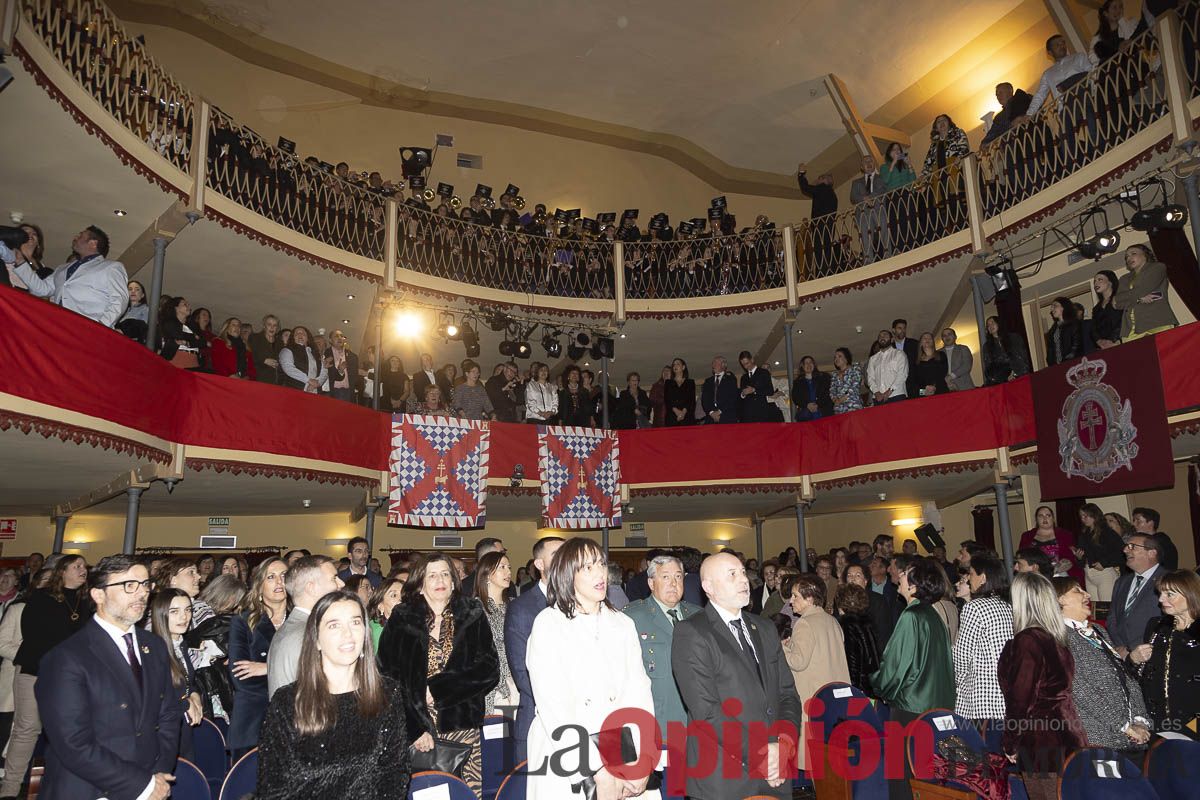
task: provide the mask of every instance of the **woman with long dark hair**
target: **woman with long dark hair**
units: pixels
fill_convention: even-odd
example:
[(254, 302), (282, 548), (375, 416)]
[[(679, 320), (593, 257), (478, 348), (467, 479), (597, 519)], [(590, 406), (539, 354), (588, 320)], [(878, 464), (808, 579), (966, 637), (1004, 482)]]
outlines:
[(256, 796), (257, 800), (290, 800), (299, 796), (311, 800), (407, 800), (409, 774), (403, 688), (399, 683), (380, 674), (368, 631), (365, 609), (357, 595), (344, 591), (330, 592), (316, 603), (307, 621), (299, 658), (296, 682), (279, 688), (272, 698), (261, 731)]
[(1093, 308), (1091, 323), (1091, 335), (1096, 346), (1102, 349), (1114, 346), (1121, 341), (1121, 326), (1123, 313), (1115, 304), (1115, 297), (1119, 289), (1119, 279), (1112, 270), (1101, 270), (1093, 277), (1093, 288), (1097, 297), (1097, 301)]
[(196, 666), (189, 648), (183, 640), (183, 635), (191, 627), (192, 615), (191, 597), (182, 589), (162, 589), (155, 592), (150, 604), (150, 631), (164, 640), (170, 656), (170, 670), (173, 684), (179, 693), (180, 703), (183, 710), (179, 743), (180, 756), (191, 760), (195, 758), (191, 728), (200, 724), (203, 718), (203, 704), (196, 678)]
[(323, 360), (311, 347), (311, 334), (305, 326), (296, 326), (292, 331), (291, 342), (280, 351), (279, 358), (282, 385), (314, 394), (318, 393), (327, 376), (327, 369)]
[(31, 591), (21, 618), (22, 643), (13, 661), (18, 671), (13, 680), (14, 717), (5, 764), (4, 780), (0, 785), (0, 797), (16, 797), (20, 788), (42, 728), (34, 691), (40, 660), (46, 653), (81, 629), (91, 616), (93, 609), (87, 590), (88, 566), (81, 555), (65, 555), (55, 565), (45, 589)]
[(211, 341), (210, 354), (213, 370), (217, 375), (254, 380), (258, 378), (253, 357), (241, 336), (243, 324), (236, 318), (228, 318), (222, 325), (217, 336)]
[(1157, 589), (1164, 614), (1152, 620), (1147, 629), (1149, 643), (1138, 646), (1131, 651), (1129, 658), (1137, 666), (1145, 699), (1155, 730), (1170, 730), (1193, 739), (1200, 738), (1189, 725), (1200, 715), (1200, 685), (1195, 677), (1200, 674), (1200, 577), (1190, 570), (1176, 570), (1163, 575), (1158, 581)]
[(207, 344), (201, 333), (192, 326), (191, 309), (185, 297), (164, 297), (161, 302), (158, 334), (161, 338), (160, 354), (174, 365), (185, 369), (198, 370), (203, 368), (203, 357)]
[(1052, 324), (1049, 330), (1045, 333), (1046, 355), (1047, 365), (1053, 365), (1074, 359), (1083, 354), (1081, 325), (1078, 320), (1074, 304), (1069, 298), (1058, 297), (1051, 303), (1050, 312)]
[(130, 280), (127, 285), (129, 296), (129, 305), (121, 318), (114, 327), (127, 337), (144, 344), (147, 333), (150, 310), (147, 301), (147, 295), (144, 287), (139, 281)]
[(369, 625), (373, 648), (378, 652), (381, 635), (394, 608), (402, 602), (404, 579), (396, 578), (386, 578), (373, 592), (367, 607)]
[(562, 376), (562, 386), (558, 396), (558, 416), (560, 423), (565, 426), (573, 426), (590, 427), (593, 416), (591, 405), (591, 399), (582, 385), (582, 376), (579, 367), (572, 365), (567, 367)]
[[(1057, 525), (1053, 508), (1042, 504), (1035, 511), (1036, 526), (1023, 533), (1019, 543), (1019, 549), (1036, 548), (1042, 551), (1049, 560), (1055, 574), (1069, 574), (1082, 584), (1084, 580), (1083, 572), (1075, 555), (1075, 537), (1070, 531)], [(1046, 575), (1047, 579), (1053, 575)]]
[(415, 565), (404, 588), (402, 605), (394, 608), (380, 641), (380, 661), (382, 672), (400, 682), (406, 689), (406, 720), (408, 739), (419, 754), (430, 753), (442, 740), (470, 747), (460, 776), (477, 795), (482, 793), (480, 735), (487, 695), (499, 682), (499, 660), (482, 606), (476, 599), (462, 596), (459, 577), (449, 556), (434, 552)]
[(1006, 382), (1012, 378), (1023, 376), (1031, 372), (1025, 344), (1017, 334), (1005, 331), (998, 316), (991, 316), (986, 319), (985, 325), (986, 337), (982, 347), (984, 369), (985, 385), (994, 385)]
[(283, 623), (290, 608), (285, 586), (287, 564), (279, 557), (270, 557), (259, 564), (254, 570), (239, 613), (230, 620), (228, 663), (234, 691), (234, 704), (228, 737), (228, 745), (235, 759), (257, 746), (260, 728), (268, 705), (267, 654), (276, 631)]
[(403, 412), (411, 390), (411, 381), (405, 371), (402, 359), (398, 356), (393, 355), (388, 358), (386, 368), (382, 371), (381, 398), (380, 405), (382, 410), (390, 410), (394, 412)]
[(834, 404), (831, 395), (831, 382), (830, 375), (819, 370), (813, 357), (808, 354), (801, 358), (799, 371), (791, 387), (791, 397), (795, 410), (795, 421), (807, 421), (834, 415)]
[(696, 390), (694, 381), (689, 377), (687, 363), (681, 358), (674, 358), (671, 364), (671, 377), (664, 384), (665, 423), (666, 427), (694, 425), (695, 421)]
[[(608, 600), (608, 567), (603, 550), (592, 540), (580, 537), (568, 540), (557, 550), (546, 574), (548, 608), (536, 617), (528, 640), (526, 663), (537, 709), (528, 736), (529, 773), (527, 800), (562, 800), (573, 796), (572, 786), (585, 781), (581, 755), (595, 772), (591, 776), (598, 798), (657, 796), (657, 791), (643, 795), (647, 780), (623, 780), (611, 774), (599, 756), (596, 739), (608, 717), (617, 710), (641, 709), (653, 717), (654, 705), (650, 681), (643, 665), (637, 631), (633, 619), (614, 610)], [(589, 737), (573, 739), (575, 745), (564, 754), (562, 742), (556, 740), (566, 726), (579, 726)]]
[(1083, 566), (1086, 591), (1093, 600), (1106, 605), (1111, 602), (1113, 590), (1121, 568), (1125, 563), (1122, 537), (1111, 528), (1102, 511), (1095, 503), (1085, 503), (1079, 510), (1081, 530), (1073, 551), (1076, 558)]
[(1125, 18), (1123, 0), (1106, 0), (1098, 10), (1098, 30), (1092, 39), (1088, 55), (1094, 66), (1117, 55), (1125, 43), (1132, 38), (1139, 24), (1138, 16)]
[(493, 551), (484, 555), (476, 565), (474, 585), (476, 597), (482, 605), (487, 616), (499, 662), (500, 670), (499, 681), (495, 689), (487, 696), (485, 712), (490, 715), (498, 708), (511, 708), (518, 704), (519, 699), (515, 683), (512, 678), (506, 655), (504, 633), (507, 605), (513, 584), (511, 564), (505, 552)]

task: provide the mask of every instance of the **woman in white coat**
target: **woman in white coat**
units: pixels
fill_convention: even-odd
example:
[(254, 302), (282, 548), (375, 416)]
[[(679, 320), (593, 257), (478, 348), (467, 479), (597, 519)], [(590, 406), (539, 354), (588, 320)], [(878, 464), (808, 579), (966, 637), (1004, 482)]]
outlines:
[[(529, 774), (526, 800), (560, 800), (585, 797), (572, 789), (590, 776), (596, 784), (596, 800), (619, 800), (626, 797), (659, 798), (658, 790), (646, 791), (646, 777), (630, 780), (616, 777), (603, 765), (593, 736), (601, 731), (609, 715), (618, 710), (641, 709), (652, 719), (654, 711), (650, 680), (645, 672), (635, 626), (630, 618), (614, 610), (607, 600), (608, 572), (603, 550), (591, 539), (573, 538), (560, 547), (547, 572), (547, 608), (536, 617), (528, 642), (526, 660), (537, 709), (528, 738)], [(632, 738), (641, 757), (642, 731), (631, 727)], [(586, 750), (581, 745), (578, 726), (587, 731)], [(650, 770), (658, 766), (658, 753), (647, 759)], [(586, 753), (586, 773), (580, 757)]]

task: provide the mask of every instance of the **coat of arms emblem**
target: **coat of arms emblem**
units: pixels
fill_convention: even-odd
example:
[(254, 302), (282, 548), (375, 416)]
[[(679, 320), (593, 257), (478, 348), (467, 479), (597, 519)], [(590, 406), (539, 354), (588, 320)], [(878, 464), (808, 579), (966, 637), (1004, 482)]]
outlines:
[(1122, 467), (1132, 470), (1132, 460), (1138, 456), (1137, 429), (1132, 423), (1132, 409), (1129, 399), (1123, 400), (1113, 387), (1102, 382), (1108, 368), (1105, 360), (1084, 358), (1079, 364), (1068, 370), (1066, 380), (1076, 389), (1066, 398), (1057, 426), (1059, 442), (1060, 467), (1067, 477), (1079, 476), (1100, 484)]

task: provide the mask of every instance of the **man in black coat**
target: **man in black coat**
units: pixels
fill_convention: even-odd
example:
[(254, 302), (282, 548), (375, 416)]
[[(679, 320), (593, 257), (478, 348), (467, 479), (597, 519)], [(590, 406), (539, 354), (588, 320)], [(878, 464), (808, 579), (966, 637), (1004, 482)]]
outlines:
[(485, 382), (485, 390), (496, 414), (496, 420), (504, 422), (517, 422), (517, 405), (518, 370), (514, 362), (506, 362), (500, 374), (494, 375)]
[[(704, 611), (679, 622), (674, 629), (671, 662), (674, 676), (689, 716), (687, 764), (700, 764), (699, 752), (720, 752), (720, 762), (686, 778), (686, 794), (695, 800), (719, 800), (757, 796), (790, 798), (801, 719), (801, 703), (774, 624), (760, 617), (741, 610), (750, 603), (750, 587), (745, 568), (737, 557), (724, 552), (707, 558), (701, 566), (701, 582), (710, 602)], [(764, 726), (753, 739), (767, 741), (766, 749), (750, 750), (751, 726)], [(735, 724), (741, 743), (725, 742), (731, 726)], [(774, 741), (761, 734), (774, 726), (784, 729)]]
[(47, 742), (45, 775), (39, 797), (51, 800), (105, 797), (111, 800), (161, 800), (169, 795), (178, 751), (183, 703), (180, 689), (173, 684), (168, 653), (163, 640), (141, 627), (149, 596), (149, 573), (133, 556), (119, 555), (103, 558), (89, 576), (90, 596), (96, 607), (95, 615), (78, 633), (49, 652), (40, 663), (35, 692)]
[(425, 399), (425, 392), (429, 386), (435, 385), (440, 389), (443, 400), (449, 403), (452, 387), (443, 372), (435, 371), (433, 356), (428, 353), (422, 353), (420, 357), (421, 369), (412, 375), (412, 402), (416, 405), (422, 404)]
[(993, 116), (992, 125), (980, 144), (987, 144), (996, 139), (1011, 129), (1016, 119), (1025, 116), (1033, 97), (1023, 90), (1014, 88), (1011, 83), (1004, 82), (995, 86), (995, 96), (1001, 107), (1001, 111)]
[(916, 366), (919, 353), (919, 341), (906, 337), (908, 321), (899, 317), (892, 322), (893, 342), (893, 347), (903, 351), (908, 361), (908, 375), (906, 383), (907, 397), (912, 398), (918, 397), (918, 388), (916, 384)]
[(712, 375), (703, 382), (701, 393), (701, 404), (705, 414), (704, 423), (709, 424), (735, 423), (739, 421), (738, 409), (740, 397), (740, 392), (737, 379), (732, 373), (728, 372), (727, 361), (724, 356), (716, 356), (712, 362)]
[(774, 393), (774, 388), (769, 371), (765, 368), (757, 365), (752, 354), (744, 350), (739, 355), (739, 362), (744, 371), (739, 383), (741, 400), (740, 415), (741, 422), (763, 422), (770, 421), (770, 398)]
[(816, 184), (810, 184), (806, 177), (807, 167), (803, 163), (798, 166), (797, 177), (801, 192), (812, 199), (811, 214), (811, 252), (806, 248), (806, 261), (811, 271), (818, 272), (833, 266), (835, 261), (835, 245), (834, 216), (838, 208), (838, 200), (833, 184), (833, 174), (825, 173), (820, 175)]

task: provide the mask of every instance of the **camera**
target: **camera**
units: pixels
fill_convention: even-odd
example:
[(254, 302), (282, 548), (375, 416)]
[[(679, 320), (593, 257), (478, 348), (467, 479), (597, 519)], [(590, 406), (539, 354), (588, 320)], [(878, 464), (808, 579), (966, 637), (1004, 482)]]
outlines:
[(12, 250), (18, 249), (26, 243), (28, 239), (28, 234), (23, 228), (11, 226), (0, 225), (0, 242)]

